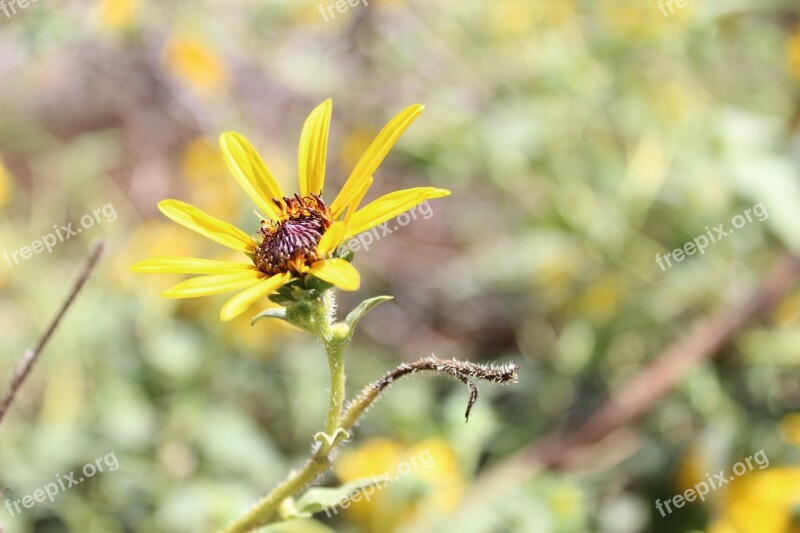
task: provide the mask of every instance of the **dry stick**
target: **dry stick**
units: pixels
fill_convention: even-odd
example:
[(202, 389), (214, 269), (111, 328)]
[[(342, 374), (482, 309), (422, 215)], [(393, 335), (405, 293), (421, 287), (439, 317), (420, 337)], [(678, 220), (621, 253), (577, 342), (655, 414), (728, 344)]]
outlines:
[(67, 311), (71, 306), (93, 271), (106, 248), (105, 242), (100, 240), (93, 248), (88, 258), (84, 264), (69, 294), (56, 315), (38, 341), (34, 348), (28, 349), (14, 371), (8, 391), (0, 404), (0, 424), (1, 424), (9, 408), (15, 399), (19, 390), (31, 372), (34, 365)]
[(512, 363), (485, 365), (450, 359), (445, 361), (432, 356), (413, 363), (401, 365), (387, 374), (379, 380), (366, 386), (361, 392), (349, 405), (341, 420), (341, 427), (346, 430), (351, 429), (360, 417), (378, 397), (383, 390), (402, 377), (420, 372), (436, 372), (448, 374), (459, 380), (470, 388), (470, 394), (464, 418), (468, 420), (471, 411), (478, 399), (478, 389), (470, 379), (477, 379), (493, 382), (497, 384), (508, 384), (517, 383), (518, 378), (516, 373), (518, 366)]
[(506, 483), (508, 478), (530, 475), (542, 467), (567, 468), (578, 451), (605, 438), (614, 431), (646, 414), (678, 384), (696, 365), (717, 355), (722, 347), (752, 319), (774, 307), (792, 287), (800, 276), (800, 258), (787, 254), (779, 260), (762, 285), (740, 304), (732, 309), (720, 311), (708, 318), (697, 321), (686, 336), (670, 345), (649, 365), (627, 382), (592, 416), (583, 424), (563, 436), (551, 436), (530, 446), (482, 475), (478, 485), (484, 488), (494, 483)]

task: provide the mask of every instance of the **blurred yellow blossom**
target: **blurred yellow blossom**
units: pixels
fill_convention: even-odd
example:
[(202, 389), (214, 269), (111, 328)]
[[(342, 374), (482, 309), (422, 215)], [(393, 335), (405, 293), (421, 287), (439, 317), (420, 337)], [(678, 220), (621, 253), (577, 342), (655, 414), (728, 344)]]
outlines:
[(503, 33), (520, 34), (525, 32), (536, 26), (543, 28), (552, 28), (569, 21), (574, 21), (575, 9), (574, 0), (565, 0), (558, 2), (534, 2), (530, 0), (499, 0), (489, 4), (491, 21), (496, 28)]
[(724, 496), (725, 502), (722, 512), (709, 528), (707, 533), (800, 533), (800, 523), (795, 516), (793, 511), (800, 503), (800, 468), (776, 467), (768, 470), (751, 472), (732, 483)]
[[(234, 218), (238, 210), (234, 193), (231, 189), (231, 180), (223, 179), (227, 174), (223, 159), (217, 146), (205, 137), (197, 137), (189, 142), (181, 154), (181, 169), (189, 187), (191, 202), (206, 211), (213, 212), (222, 218), (229, 219)], [(258, 223), (253, 214), (254, 223)]]
[(222, 157), (216, 143), (205, 137), (196, 137), (187, 143), (183, 150), (181, 160), (181, 169), (190, 182), (195, 182), (213, 179), (217, 180), (226, 175), (227, 171)]
[(787, 65), (787, 69), (791, 77), (800, 78), (800, 27), (793, 32), (792, 36), (788, 39), (786, 45)]
[(532, 275), (542, 300), (550, 304), (559, 304), (568, 297), (571, 289), (576, 281), (578, 267), (579, 263), (574, 250), (565, 248), (555, 250), (550, 253), (542, 254), (540, 261)]
[(202, 92), (209, 93), (217, 91), (226, 86), (228, 82), (228, 74), (223, 59), (200, 38), (192, 34), (184, 32), (176, 32), (168, 41), (163, 51), (162, 60), (167, 70), (188, 86)]
[(700, 448), (696, 446), (691, 446), (686, 451), (678, 464), (675, 482), (677, 492), (683, 493), (688, 489), (693, 489), (699, 480), (704, 480), (706, 469), (703, 455)]
[[(230, 321), (227, 327), (222, 329), (222, 336), (229, 344), (241, 347), (245, 353), (255, 358), (266, 358), (277, 353), (270, 348), (284, 338), (301, 334), (299, 329), (281, 320), (265, 320), (260, 322), (257, 328), (251, 325), (252, 315), (248, 314), (242, 314)], [(255, 315), (266, 309), (280, 307), (267, 299), (254, 305), (251, 313)], [(270, 343), (265, 343), (264, 338), (270, 339)]]
[(800, 318), (800, 291), (795, 291), (783, 299), (783, 300), (774, 313), (775, 322), (782, 327), (788, 327), (797, 323)]
[(624, 294), (624, 290), (622, 281), (618, 276), (605, 275), (587, 287), (577, 298), (577, 311), (592, 320), (598, 323), (602, 323), (612, 318), (616, 312)]
[(559, 519), (566, 520), (584, 513), (584, 495), (577, 486), (569, 484), (564, 484), (556, 486), (548, 493), (548, 501), (553, 512)]
[(697, 110), (707, 104), (705, 97), (700, 88), (691, 87), (675, 82), (667, 82), (661, 85), (650, 88), (647, 94), (648, 101), (654, 110), (658, 113), (659, 117), (667, 121), (679, 123), (693, 116)]
[(524, 32), (533, 26), (534, 18), (534, 4), (528, 0), (498, 0), (489, 4), (490, 8), (490, 19), (495, 27), (502, 32), (516, 34)]
[[(665, 22), (665, 18), (658, 9), (655, 3), (643, 2), (636, 0), (602, 0), (599, 4), (599, 18), (605, 22), (610, 32), (620, 38), (635, 40), (647, 40), (658, 37), (668, 26)], [(669, 26), (677, 32), (672, 20), (685, 18), (681, 12), (685, 10), (677, 10), (676, 14), (669, 17)]]
[(352, 167), (357, 163), (363, 153), (372, 141), (373, 136), (370, 129), (363, 127), (357, 127), (347, 134), (342, 144), (341, 151), (341, 158), (343, 167)]
[(13, 189), (13, 179), (10, 173), (3, 164), (2, 160), (0, 160), (0, 208), (7, 206), (11, 201)]
[(100, 23), (103, 28), (111, 30), (122, 30), (130, 27), (135, 23), (140, 7), (140, 0), (99, 0), (98, 9), (98, 14)]
[(785, 416), (784, 416), (779, 425), (779, 429), (782, 440), (791, 445), (800, 446), (800, 413), (791, 413)]
[[(201, 238), (181, 230), (181, 228), (167, 221), (152, 219), (143, 222), (131, 232), (128, 242), (114, 251), (114, 279), (122, 286), (132, 283), (129, 268), (131, 263), (151, 254), (166, 255), (192, 255), (198, 253)], [(141, 288), (141, 283), (150, 283), (154, 287), (163, 287), (174, 281), (173, 279), (160, 279), (145, 277), (141, 279), (136, 279), (136, 287)]]
[(370, 501), (362, 500), (349, 506), (346, 512), (367, 531), (384, 533), (393, 531), (414, 518), (422, 509), (429, 508), (442, 513), (453, 512), (461, 500), (465, 487), (465, 480), (459, 469), (457, 457), (448, 442), (438, 439), (427, 439), (409, 448), (395, 441), (383, 438), (375, 438), (368, 441), (357, 449), (344, 452), (334, 467), (337, 476), (345, 483), (361, 478), (385, 475), (391, 477), (409, 477), (427, 487), (429, 491), (400, 493), (391, 484), (382, 488), (371, 497)]

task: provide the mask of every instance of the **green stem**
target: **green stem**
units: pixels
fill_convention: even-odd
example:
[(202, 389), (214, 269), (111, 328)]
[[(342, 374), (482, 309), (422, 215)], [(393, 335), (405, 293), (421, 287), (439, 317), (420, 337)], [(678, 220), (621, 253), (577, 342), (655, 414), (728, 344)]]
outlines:
[(325, 433), (332, 437), (339, 427), (339, 422), (343, 409), (345, 398), (345, 379), (343, 350), (344, 346), (339, 343), (333, 343), (336, 345), (326, 345), (331, 384), (328, 413), (325, 428)]
[(339, 419), (342, 413), (345, 399), (345, 378), (343, 353), (349, 339), (348, 328), (342, 324), (334, 324), (332, 317), (335, 307), (335, 302), (332, 291), (323, 296), (321, 305), (316, 308), (316, 333), (324, 345), (327, 356), (330, 376), (330, 387), (329, 404), (324, 432), (332, 438), (339, 427)]
[(273, 521), (282, 502), (297, 493), (305, 486), (312, 482), (327, 469), (330, 464), (328, 457), (329, 449), (321, 453), (326, 444), (322, 444), (316, 454), (304, 464), (300, 470), (293, 472), (279, 485), (247, 512), (226, 528), (220, 533), (244, 533), (265, 525)]
[(250, 510), (220, 532), (222, 533), (244, 533), (268, 524), (274, 520), (283, 501), (297, 493), (305, 486), (311, 483), (330, 466), (330, 453), (339, 443), (337, 432), (345, 401), (345, 377), (343, 352), (349, 340), (349, 328), (343, 324), (335, 324), (332, 319), (335, 303), (332, 293), (327, 293), (317, 305), (310, 309), (304, 319), (307, 329), (317, 336), (325, 346), (330, 374), (330, 389), (329, 404), (324, 433), (333, 440), (328, 441), (324, 439), (319, 442), (316, 452), (299, 470), (293, 472), (267, 495), (253, 506)]

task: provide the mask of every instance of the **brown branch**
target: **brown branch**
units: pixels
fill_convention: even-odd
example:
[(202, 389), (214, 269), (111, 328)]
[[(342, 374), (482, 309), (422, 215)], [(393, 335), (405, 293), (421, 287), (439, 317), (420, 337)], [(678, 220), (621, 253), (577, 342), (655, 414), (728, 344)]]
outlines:
[(78, 277), (73, 284), (72, 288), (56, 315), (40, 338), (35, 346), (26, 352), (14, 371), (9, 388), (0, 405), (0, 424), (1, 424), (9, 408), (15, 399), (18, 392), (32, 370), (40, 355), (68, 310), (74, 302), (77, 296), (84, 286), (106, 248), (106, 243), (100, 240), (93, 248), (82, 268)]
[(413, 363), (403, 364), (388, 373), (381, 379), (366, 386), (355, 399), (351, 401), (341, 420), (341, 427), (348, 431), (373, 402), (377, 399), (381, 392), (397, 380), (405, 376), (421, 372), (436, 372), (448, 374), (459, 380), (470, 388), (470, 396), (464, 417), (468, 420), (470, 413), (478, 398), (478, 389), (470, 379), (478, 379), (501, 384), (516, 383), (518, 366), (511, 363), (500, 365), (484, 365), (458, 360), (444, 360), (431, 356), (419, 360)]
[(528, 476), (543, 467), (556, 468), (568, 468), (576, 463), (582, 450), (601, 441), (617, 430), (641, 417), (652, 409), (697, 365), (716, 356), (722, 347), (752, 320), (775, 306), (800, 278), (800, 258), (787, 254), (778, 261), (761, 286), (733, 308), (718, 311), (710, 317), (698, 320), (685, 337), (674, 342), (654, 358), (653, 362), (620, 387), (604, 405), (582, 425), (564, 435), (551, 435), (532, 445), (482, 475), (478, 485), (484, 489), (494, 482), (502, 483), (510, 477)]

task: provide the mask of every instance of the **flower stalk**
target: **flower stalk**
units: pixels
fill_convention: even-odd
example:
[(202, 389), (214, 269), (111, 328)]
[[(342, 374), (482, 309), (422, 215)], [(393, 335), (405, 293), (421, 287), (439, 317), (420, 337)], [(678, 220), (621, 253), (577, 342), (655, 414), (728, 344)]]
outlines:
[(422, 372), (442, 373), (458, 379), (471, 389), (466, 412), (467, 421), (478, 396), (478, 391), (472, 380), (479, 379), (501, 384), (516, 383), (518, 366), (513, 364), (497, 365), (483, 365), (455, 360), (441, 360), (434, 357), (428, 357), (413, 363), (401, 365), (377, 381), (366, 386), (356, 398), (344, 410), (345, 388), (344, 351), (350, 341), (353, 327), (363, 315), (380, 303), (391, 298), (381, 297), (366, 301), (356, 308), (344, 322), (334, 322), (335, 302), (332, 292), (328, 289), (315, 299), (302, 300), (287, 308), (286, 317), (267, 313), (264, 317), (281, 318), (315, 335), (325, 347), (330, 375), (330, 391), (326, 421), (324, 431), (315, 435), (316, 448), (313, 454), (299, 470), (294, 471), (280, 484), (242, 516), (227, 527), (220, 533), (243, 533), (270, 524), (280, 517), (283, 505), (326, 471), (332, 462), (332, 452), (346, 439), (350, 436), (349, 432), (367, 410), (389, 386), (400, 378)]

